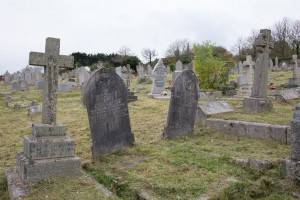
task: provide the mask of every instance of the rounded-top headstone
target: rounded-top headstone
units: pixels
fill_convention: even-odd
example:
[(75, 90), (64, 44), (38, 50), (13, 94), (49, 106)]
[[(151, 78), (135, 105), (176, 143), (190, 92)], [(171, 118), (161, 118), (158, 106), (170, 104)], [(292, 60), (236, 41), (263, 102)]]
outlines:
[(131, 145), (134, 141), (134, 136), (131, 131), (127, 100), (127, 89), (122, 79), (117, 74), (106, 68), (101, 68), (92, 75), (86, 84), (83, 94), (83, 101), (87, 108), (91, 134), (92, 134), (92, 154), (94, 159), (95, 159), (105, 154), (113, 152), (124, 146)]

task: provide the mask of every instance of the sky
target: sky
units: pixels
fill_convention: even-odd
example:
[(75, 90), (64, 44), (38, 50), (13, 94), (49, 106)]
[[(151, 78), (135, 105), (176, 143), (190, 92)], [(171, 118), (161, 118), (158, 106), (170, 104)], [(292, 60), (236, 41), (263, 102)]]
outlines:
[(74, 52), (97, 53), (116, 53), (124, 45), (128, 46), (133, 54), (137, 56), (143, 61), (141, 54), (142, 49), (146, 47), (157, 50), (158, 58), (164, 57), (169, 45), (176, 40), (186, 39), (199, 43), (209, 40), (218, 45), (230, 50), (239, 37), (247, 37), (252, 31), (272, 27), (274, 23), (286, 17), (295, 20), (300, 20), (300, 0), (294, 0), (194, 0), (154, 0), (148, 1), (138, 0), (32, 0), (1, 0), (0, 9), (0, 75), (8, 71), (12, 73), (25, 68), (29, 62), (29, 51), (44, 52), (46, 37), (60, 38), (60, 55), (68, 55)]

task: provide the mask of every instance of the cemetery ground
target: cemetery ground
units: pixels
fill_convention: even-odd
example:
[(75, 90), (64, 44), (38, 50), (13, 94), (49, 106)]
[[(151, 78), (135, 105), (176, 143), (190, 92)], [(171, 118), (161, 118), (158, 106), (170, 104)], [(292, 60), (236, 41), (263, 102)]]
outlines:
[[(124, 148), (95, 162), (91, 158), (91, 139), (86, 109), (82, 104), (80, 91), (74, 91), (58, 94), (58, 102), (57, 121), (67, 126), (67, 135), (76, 140), (76, 154), (81, 157), (83, 173), (80, 177), (66, 177), (47, 180), (30, 186), (31, 195), (24, 199), (177, 199), (205, 199), (209, 197), (213, 199), (296, 199), (300, 198), (300, 188), (293, 182), (282, 178), (282, 160), (290, 156), (290, 146), (278, 142), (236, 137), (211, 131), (204, 127), (195, 127), (194, 135), (175, 140), (166, 140), (162, 138), (162, 131), (167, 119), (169, 101), (153, 99), (146, 96), (152, 86), (148, 84), (146, 90), (142, 90), (137, 93), (138, 101), (129, 103), (129, 108), (132, 131), (136, 137), (134, 146)], [(6, 180), (4, 172), (7, 168), (15, 166), (16, 158), (16, 153), (22, 151), (23, 143), (23, 136), (31, 134), (31, 126), (33, 122), (40, 122), (41, 114), (27, 116), (27, 109), (14, 109), (5, 107), (5, 97), (0, 97), (0, 199), (8, 199)], [(274, 112), (265, 114), (244, 114), (239, 110), (226, 117), (259, 122), (289, 125), (297, 100), (287, 103), (274, 103)], [(234, 158), (265, 160), (273, 161), (277, 164), (270, 169), (256, 170), (241, 166), (236, 163)], [(35, 90), (31, 86), (29, 91), (25, 92), (18, 91), (12, 96), (19, 96), (23, 94), (29, 99), (36, 99), (40, 104), (42, 100), (42, 91)], [(114, 193), (112, 197), (99, 186), (92, 179), (96, 180)], [(11, 87), (0, 85), (0, 91), (9, 91)], [(241, 102), (239, 101), (231, 101), (231, 105), (238, 106)], [(277, 73), (281, 82), (283, 77)]]

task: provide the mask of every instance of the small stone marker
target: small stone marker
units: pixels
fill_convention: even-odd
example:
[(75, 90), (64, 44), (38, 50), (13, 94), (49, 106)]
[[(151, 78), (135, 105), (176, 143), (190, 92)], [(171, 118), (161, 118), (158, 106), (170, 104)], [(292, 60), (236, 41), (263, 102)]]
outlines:
[[(75, 176), (81, 174), (80, 158), (75, 155), (75, 141), (66, 136), (66, 127), (61, 124), (56, 124), (56, 111), (57, 93), (58, 71), (59, 67), (73, 67), (74, 58), (71, 56), (65, 56), (59, 55), (60, 45), (60, 40), (55, 38), (46, 38), (46, 48), (45, 53), (30, 52), (29, 64), (41, 66), (45, 66), (45, 74), (44, 78), (45, 86), (43, 97), (42, 116), (42, 123), (36, 123), (32, 125), (32, 136), (24, 136), (24, 148), (23, 152), (17, 154), (17, 164), (16, 171), (22, 182), (29, 183), (59, 176)], [(12, 172), (9, 176), (13, 176)]]
[(198, 107), (206, 114), (208, 115), (217, 114), (221, 113), (232, 112), (234, 111), (232, 107), (227, 102), (223, 101), (213, 101), (211, 102), (202, 102), (198, 103)]
[(163, 92), (165, 91), (165, 85), (167, 73), (165, 65), (164, 66), (163, 62), (161, 58), (155, 66), (152, 73), (153, 79), (153, 85), (151, 93), (153, 95), (159, 95)]
[(298, 181), (300, 181), (300, 104), (297, 104), (293, 117), (291, 124), (291, 157), (286, 159), (285, 158), (284, 169), (284, 177), (290, 179)]
[(175, 70), (172, 75), (173, 75), (172, 79), (173, 81), (173, 85), (175, 81), (179, 74), (182, 72), (183, 68), (182, 62), (179, 60), (176, 62), (176, 66)]
[(291, 63), (293, 66), (293, 74), (292, 78), (289, 79), (289, 84), (295, 85), (299, 85), (299, 76), (300, 74), (298, 64), (297, 55), (293, 55), (292, 58)]
[(163, 136), (170, 139), (179, 137), (194, 133), (193, 132), (196, 114), (197, 111), (198, 95), (197, 78), (195, 74), (192, 70), (185, 70), (178, 75), (172, 88), (171, 91), (172, 92), (169, 107), (168, 117), (166, 127), (165, 125)]
[(243, 102), (243, 110), (246, 112), (257, 113), (264, 112), (268, 112), (272, 111), (273, 105), (271, 101), (267, 99), (268, 79), (269, 54), (274, 45), (272, 40), (271, 31), (263, 28), (255, 41), (257, 56), (257, 61), (256, 66), (254, 72), (254, 83), (252, 89), (251, 95), (249, 98), (245, 98)]
[(127, 88), (120, 76), (106, 68), (99, 69), (90, 78), (86, 84), (83, 96), (83, 101), (87, 108), (87, 110), (92, 138), (92, 157), (96, 159), (105, 154), (113, 152), (121, 148), (121, 147), (133, 144), (134, 140), (134, 136), (131, 130), (127, 99)]

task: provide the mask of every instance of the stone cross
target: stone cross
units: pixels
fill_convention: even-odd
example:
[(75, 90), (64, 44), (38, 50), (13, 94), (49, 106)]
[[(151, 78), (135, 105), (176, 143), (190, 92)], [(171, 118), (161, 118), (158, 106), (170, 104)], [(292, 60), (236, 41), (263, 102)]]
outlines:
[(298, 78), (299, 75), (298, 68), (297, 55), (292, 55), (292, 61), (291, 62), (293, 66), (293, 78)]
[(73, 68), (74, 61), (74, 57), (72, 56), (59, 55), (60, 51), (60, 39), (54, 38), (47, 38), (46, 41), (45, 53), (34, 52), (30, 52), (29, 59), (29, 65), (43, 66), (45, 67), (44, 72), (44, 83), (42, 117), (42, 124), (56, 124), (56, 109), (57, 99), (58, 77), (58, 72), (59, 68)]
[(274, 43), (272, 40), (271, 31), (267, 29), (264, 29), (260, 30), (260, 33), (255, 41), (257, 56), (257, 62), (256, 67), (254, 73), (254, 82), (252, 90), (251, 97), (258, 98), (264, 98), (264, 100), (267, 96), (268, 73), (268, 67), (270, 58), (269, 57), (270, 50), (274, 48)]
[(245, 71), (246, 69), (247, 84), (251, 84), (249, 85), (253, 84), (253, 66), (254, 64), (252, 60), (252, 56), (251, 55), (247, 55), (246, 57), (246, 61), (243, 62), (243, 66), (247, 66), (246, 67)]

